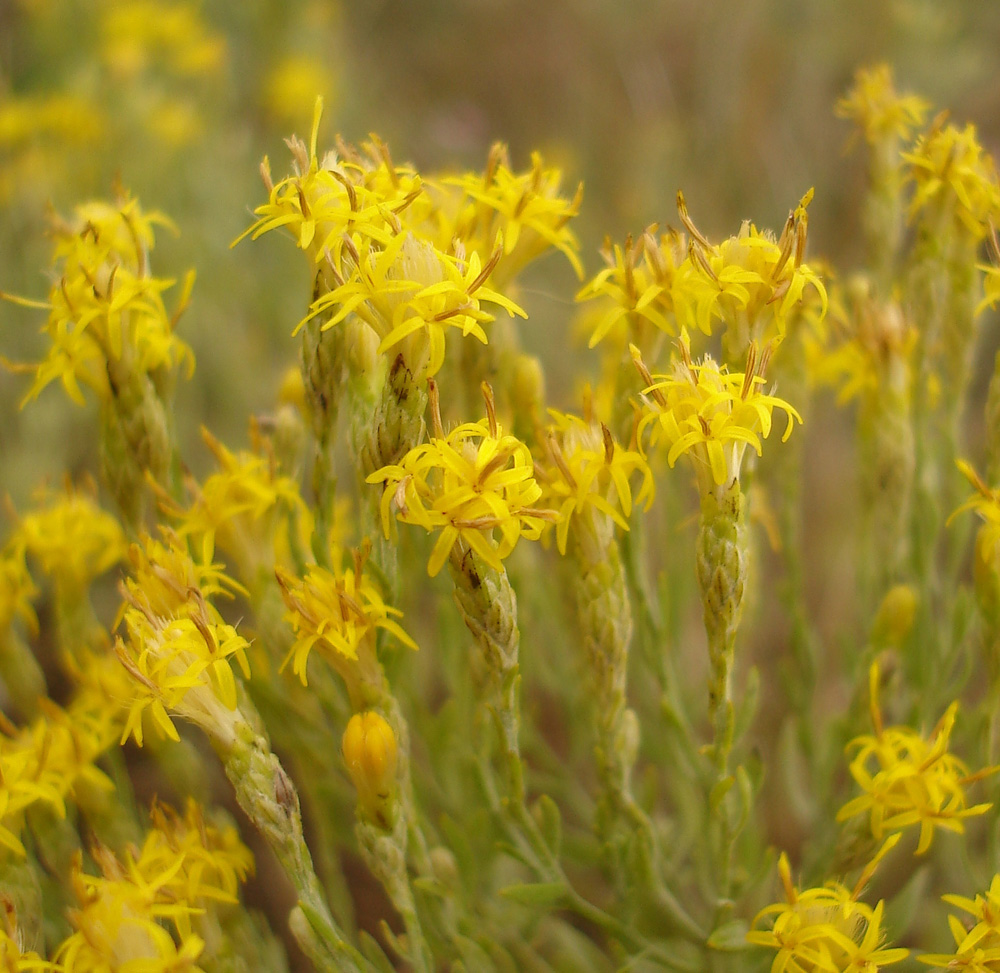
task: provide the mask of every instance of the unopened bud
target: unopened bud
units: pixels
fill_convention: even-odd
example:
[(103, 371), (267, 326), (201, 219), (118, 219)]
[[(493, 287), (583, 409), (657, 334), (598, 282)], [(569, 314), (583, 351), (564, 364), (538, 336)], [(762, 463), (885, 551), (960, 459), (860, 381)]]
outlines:
[(884, 597), (876, 615), (872, 630), (872, 642), (879, 646), (899, 646), (911, 630), (917, 606), (917, 596), (912, 586), (900, 584), (890, 589)]
[(395, 795), (398, 750), (395, 734), (386, 720), (377, 712), (369, 710), (352, 716), (344, 733), (342, 744), (342, 750), (346, 765), (358, 793), (359, 812), (386, 827), (391, 825), (393, 816), (392, 811)]

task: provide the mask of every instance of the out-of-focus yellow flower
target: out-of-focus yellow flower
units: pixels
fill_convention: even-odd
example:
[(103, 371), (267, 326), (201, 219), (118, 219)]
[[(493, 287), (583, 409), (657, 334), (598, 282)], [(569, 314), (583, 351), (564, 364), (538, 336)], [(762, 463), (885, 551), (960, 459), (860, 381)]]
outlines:
[(248, 644), (232, 625), (227, 624), (206, 598), (211, 594), (231, 591), (239, 587), (214, 566), (196, 565), (170, 534), (166, 544), (147, 537), (142, 547), (134, 543), (129, 551), (133, 570), (121, 587), (125, 601), (121, 613), (128, 639), (118, 639), (114, 650), (133, 681), (131, 702), (121, 742), (132, 736), (141, 747), (143, 740), (143, 715), (147, 709), (159, 730), (172, 740), (180, 739), (168, 711), (196, 724), (224, 746), (232, 744), (238, 696), (230, 659), (236, 659), (245, 677), (250, 677), (246, 654)]
[(225, 62), (226, 42), (223, 36), (212, 31), (202, 18), (197, 5), (173, 0), (132, 0), (127, 4), (109, 4), (103, 12), (101, 23), (103, 61), (120, 79), (132, 79), (152, 69), (159, 69), (181, 77), (200, 78), (217, 72)]
[(685, 236), (670, 228), (657, 239), (655, 225), (650, 227), (634, 243), (631, 236), (627, 237), (624, 245), (612, 244), (609, 238), (605, 239), (601, 254), (607, 266), (576, 294), (576, 301), (602, 300), (608, 309), (597, 313), (596, 321), (587, 346), (593, 348), (622, 321), (627, 321), (629, 337), (641, 344), (641, 339), (637, 333), (645, 321), (669, 335), (678, 334), (673, 304), (673, 282), (686, 255)]
[(958, 708), (957, 702), (951, 704), (927, 739), (906, 726), (884, 728), (878, 700), (879, 664), (873, 663), (869, 672), (870, 706), (875, 735), (861, 735), (849, 743), (848, 752), (857, 751), (849, 766), (851, 775), (865, 793), (842, 806), (836, 820), (843, 821), (860, 814), (869, 813), (871, 833), (877, 839), (914, 825), (921, 826), (916, 854), (922, 854), (930, 847), (935, 829), (941, 828), (959, 833), (964, 831), (964, 819), (986, 813), (992, 806), (989, 802), (967, 807), (966, 787), (1000, 768), (989, 768), (972, 775), (964, 763), (947, 750)]
[(246, 451), (235, 454), (203, 428), (202, 437), (217, 461), (220, 470), (211, 474), (200, 484), (188, 482), (195, 499), (188, 508), (180, 508), (163, 497), (161, 501), (178, 521), (176, 529), (179, 536), (192, 538), (200, 550), (200, 563), (211, 564), (217, 543), (232, 558), (247, 578), (265, 562), (273, 563), (275, 535), (281, 513), (311, 522), (311, 515), (300, 494), (298, 484), (289, 477), (277, 474), (273, 458)]
[(646, 461), (639, 452), (616, 444), (607, 426), (594, 420), (549, 410), (553, 421), (549, 429), (547, 462), (536, 468), (536, 478), (542, 487), (541, 504), (555, 508), (559, 516), (556, 528), (557, 543), (560, 553), (565, 554), (570, 525), (574, 519), (593, 511), (605, 516), (624, 530), (629, 530), (626, 518), (632, 513), (633, 500), (630, 479), (637, 472), (642, 478), (635, 502), (651, 505), (655, 492), (652, 474)]
[(129, 849), (121, 862), (108, 848), (97, 845), (91, 853), (102, 874), (93, 876), (84, 872), (79, 857), (70, 876), (80, 906), (71, 914), (76, 931), (62, 943), (55, 957), (59, 970), (85, 972), (93, 970), (130, 969), (162, 973), (199, 970), (195, 963), (206, 943), (192, 931), (192, 918), (203, 914), (217, 903), (235, 903), (238, 886), (253, 869), (253, 858), (232, 827), (222, 830), (207, 822), (196, 803), (189, 801), (184, 817), (162, 805), (154, 806), (151, 827), (141, 849)]
[(853, 87), (836, 103), (835, 112), (838, 117), (851, 120), (858, 126), (868, 143), (873, 145), (888, 137), (907, 140), (915, 129), (922, 124), (930, 105), (923, 99), (914, 95), (900, 95), (895, 90), (891, 68), (886, 64), (879, 64), (872, 67), (859, 69), (855, 74)]
[(815, 346), (811, 349), (810, 363), (813, 381), (837, 389), (837, 403), (843, 405), (857, 397), (866, 402), (881, 393), (897, 390), (909, 396), (913, 355), (918, 339), (917, 331), (907, 319), (897, 303), (877, 301), (873, 298), (867, 281), (859, 279), (851, 282), (851, 310), (847, 310), (840, 299), (840, 294), (835, 295), (836, 312), (831, 312), (830, 345), (822, 348)]
[(60, 817), (66, 815), (65, 801), (79, 781), (99, 790), (113, 790), (113, 784), (94, 762), (115, 743), (120, 729), (120, 712), (108, 698), (85, 688), (65, 710), (48, 700), (41, 700), (42, 715), (12, 736), (0, 736), (0, 845), (24, 856), (25, 850), (19, 838), (24, 812), (36, 803), (48, 804)]
[(987, 307), (996, 307), (1000, 302), (1000, 245), (995, 224), (991, 222), (988, 237), (988, 248), (993, 262), (978, 266), (984, 273), (984, 297), (977, 306), (976, 313), (980, 313)]
[(30, 630), (36, 631), (38, 626), (37, 617), (31, 603), (38, 591), (28, 570), (23, 547), (9, 542), (0, 552), (0, 636), (12, 623), (15, 618), (20, 618)]
[(358, 661), (361, 648), (366, 645), (371, 656), (374, 652), (374, 639), (377, 628), (389, 632), (403, 644), (415, 650), (418, 646), (394, 619), (403, 615), (401, 611), (385, 603), (374, 583), (363, 571), (363, 557), (357, 554), (353, 567), (334, 572), (314, 564), (301, 581), (280, 569), (276, 573), (288, 611), (286, 617), (297, 637), (282, 666), (292, 662), (293, 671), (306, 686), (309, 653), (315, 648), (329, 662), (343, 670), (343, 660)]
[(294, 125), (302, 121), (302, 106), (313, 104), (317, 96), (323, 96), (327, 102), (334, 93), (335, 76), (320, 59), (304, 54), (290, 54), (278, 61), (268, 72), (263, 82), (262, 99), (265, 109), (276, 122)]
[(498, 281), (507, 282), (523, 267), (551, 247), (563, 253), (579, 277), (583, 278), (583, 270), (577, 255), (579, 244), (568, 223), (579, 211), (583, 188), (581, 183), (571, 200), (559, 194), (563, 175), (559, 169), (546, 167), (540, 153), (532, 153), (530, 170), (515, 172), (511, 167), (507, 146), (497, 142), (491, 148), (485, 172), (473, 172), (441, 180), (442, 186), (458, 188), (471, 205), (460, 199), (457, 205), (458, 218), (446, 225), (453, 236), (479, 248), (490, 247), (498, 234), (503, 240), (503, 257), (497, 269)]
[(175, 312), (168, 314), (162, 296), (175, 282), (149, 276), (149, 252), (154, 244), (154, 226), (171, 224), (161, 213), (144, 213), (135, 200), (123, 197), (113, 204), (97, 201), (76, 207), (73, 222), (54, 221), (54, 268), (59, 280), (51, 288), (48, 303), (2, 295), (15, 303), (49, 310), (45, 331), (52, 343), (44, 360), (36, 366), (18, 366), (33, 371), (36, 378), (21, 404), (35, 398), (49, 382), (60, 380), (71, 399), (81, 405), (85, 401), (79, 384), (90, 386), (101, 399), (108, 399), (117, 391), (112, 383), (123, 383), (131, 372), (151, 373), (162, 369), (171, 372), (186, 367), (189, 377), (195, 362), (190, 348), (174, 334), (174, 328), (189, 299), (194, 280), (193, 272), (187, 274)]
[[(909, 955), (908, 949), (883, 946), (885, 933), (882, 927), (885, 903), (880, 900), (874, 909), (857, 899), (879, 858), (892, 846), (888, 843), (864, 872), (853, 892), (838, 882), (827, 882), (823, 887), (798, 890), (793, 886), (788, 858), (783, 852), (779, 859), (778, 869), (787, 900), (767, 907), (754, 918), (754, 927), (747, 935), (748, 942), (775, 950), (776, 955), (771, 967), (772, 973), (874, 973), (881, 968), (900, 961)], [(762, 920), (770, 920), (770, 929), (756, 929)]]
[(479, 422), (462, 424), (445, 436), (437, 416), (435, 435), (425, 444), (409, 451), (398, 465), (384, 467), (366, 478), (368, 483), (384, 483), (381, 510), (383, 525), (387, 538), (390, 534), (391, 507), (395, 505), (399, 521), (424, 527), (428, 532), (440, 531), (428, 563), (428, 573), (433, 577), (439, 572), (459, 539), (498, 572), (521, 536), (537, 540), (546, 522), (556, 520), (556, 513), (536, 507), (542, 492), (533, 475), (533, 464), (529, 448), (514, 436), (505, 433), (496, 419), (491, 390), (484, 384), (488, 418)]
[(35, 508), (20, 517), (10, 542), (11, 547), (26, 553), (36, 560), (44, 573), (66, 588), (80, 591), (126, 557), (127, 545), (124, 531), (115, 517), (100, 508), (93, 499), (80, 491), (72, 490), (64, 494), (42, 492), (37, 495)]
[(944, 214), (967, 231), (974, 241), (980, 241), (989, 231), (989, 221), (1000, 213), (1000, 187), (993, 158), (979, 144), (975, 126), (969, 123), (961, 130), (952, 125), (939, 122), (917, 140), (911, 152), (904, 154), (903, 159), (908, 165), (907, 176), (916, 186), (910, 206), (911, 219), (926, 211)]
[(778, 240), (769, 233), (759, 231), (749, 220), (743, 223), (738, 234), (717, 245), (712, 245), (691, 220), (682, 194), (678, 193), (677, 202), (681, 220), (691, 237), (689, 256), (680, 269), (674, 284), (674, 308), (680, 322), (684, 327), (711, 334), (714, 320), (722, 320), (727, 330), (727, 343), (731, 359), (741, 358), (752, 341), (763, 347), (782, 340), (792, 310), (801, 299), (807, 285), (818, 290), (826, 310), (826, 291), (816, 272), (804, 260), (808, 225), (807, 208), (814, 194), (810, 189), (789, 216)]
[(918, 957), (920, 961), (932, 966), (975, 973), (994, 973), (1000, 963), (1000, 875), (995, 875), (987, 892), (972, 899), (956, 895), (944, 895), (943, 900), (967, 913), (977, 921), (969, 928), (969, 922), (953, 915), (949, 915), (949, 926), (956, 945), (955, 951), (950, 954), (924, 954)]
[(669, 446), (667, 461), (672, 467), (682, 454), (690, 455), (702, 496), (715, 492), (721, 496), (740, 476), (744, 453), (748, 445), (761, 454), (761, 440), (770, 434), (774, 409), (784, 410), (787, 420), (783, 441), (789, 437), (795, 420), (802, 421), (798, 412), (787, 401), (761, 391), (769, 357), (768, 352), (758, 355), (756, 345), (751, 345), (745, 373), (731, 373), (706, 355), (700, 364), (692, 363), (686, 331), (678, 341), (679, 357), (674, 360), (673, 375), (650, 375), (633, 345), (633, 357), (646, 383), (647, 404), (639, 426), (640, 437), (646, 427), (653, 425), (653, 444), (662, 439)]

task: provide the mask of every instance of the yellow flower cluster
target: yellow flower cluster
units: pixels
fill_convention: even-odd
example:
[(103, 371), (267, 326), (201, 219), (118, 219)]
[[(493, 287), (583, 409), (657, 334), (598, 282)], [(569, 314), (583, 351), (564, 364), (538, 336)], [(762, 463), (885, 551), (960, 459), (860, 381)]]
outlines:
[(196, 565), (175, 537), (166, 532), (164, 543), (147, 536), (141, 548), (137, 543), (130, 548), (131, 574), (122, 586), (125, 603), (121, 612), (128, 639), (118, 638), (115, 649), (120, 661), (133, 680), (132, 698), (121, 740), (132, 736), (141, 747), (143, 740), (143, 715), (148, 709), (157, 728), (173, 740), (180, 739), (167, 710), (202, 727), (209, 735), (225, 744), (231, 742), (238, 693), (229, 659), (234, 658), (248, 678), (247, 643), (207, 599), (213, 594), (227, 594), (238, 587), (215, 566)]
[(915, 188), (910, 207), (911, 218), (922, 212), (942, 213), (953, 222), (962, 226), (977, 242), (987, 235), (991, 218), (995, 220), (1000, 212), (1000, 188), (994, 161), (979, 143), (975, 126), (969, 123), (961, 130), (950, 124), (934, 124), (929, 131), (917, 139), (912, 151), (903, 155), (904, 162), (908, 164), (907, 173)]
[(246, 577), (257, 567), (270, 567), (275, 557), (275, 533), (281, 513), (300, 519), (303, 529), (311, 530), (312, 518), (294, 479), (276, 472), (274, 457), (246, 451), (235, 454), (203, 428), (202, 436), (220, 468), (201, 483), (189, 480), (188, 485), (194, 499), (188, 507), (181, 508), (164, 496), (161, 502), (177, 520), (177, 532), (180, 537), (190, 538), (199, 551), (201, 563), (211, 564), (217, 543), (225, 553), (233, 558)]
[(26, 812), (37, 803), (47, 804), (62, 818), (66, 813), (65, 801), (78, 782), (104, 790), (113, 789), (113, 784), (94, 763), (117, 739), (121, 723), (121, 711), (96, 687), (98, 675), (92, 674), (93, 681), (84, 687), (65, 711), (47, 699), (42, 701), (42, 715), (26, 727), (15, 731), (8, 727), (0, 738), (0, 845), (23, 857), (25, 850), (19, 836)]
[(787, 401), (761, 391), (770, 353), (758, 354), (756, 343), (750, 346), (746, 373), (730, 372), (707, 355), (699, 365), (692, 362), (687, 335), (683, 332), (678, 343), (679, 358), (675, 360), (673, 375), (650, 375), (634, 345), (631, 352), (646, 384), (647, 405), (639, 426), (640, 435), (649, 426), (653, 427), (652, 442), (664, 441), (669, 448), (667, 458), (671, 467), (683, 453), (690, 457), (698, 481), (700, 494), (723, 493), (739, 479), (745, 450), (749, 444), (759, 455), (762, 451), (761, 440), (770, 434), (774, 409), (783, 409), (787, 418), (783, 441), (789, 437), (795, 420), (802, 421), (798, 412)]
[(502, 561), (511, 553), (521, 536), (537, 540), (545, 524), (556, 519), (554, 512), (536, 506), (543, 493), (533, 475), (533, 460), (527, 446), (512, 435), (505, 433), (497, 421), (491, 391), (484, 385), (488, 418), (475, 423), (463, 423), (445, 435), (437, 415), (435, 435), (426, 443), (409, 451), (397, 465), (385, 466), (367, 478), (369, 483), (384, 483), (381, 507), (382, 524), (387, 538), (390, 534), (391, 508), (395, 505), (399, 521), (424, 527), (429, 532), (440, 531), (428, 563), (428, 574), (433, 577), (441, 570), (455, 544), (461, 540), (495, 570), (502, 570)]
[(32, 630), (37, 629), (38, 622), (31, 600), (38, 592), (26, 565), (23, 549), (9, 541), (0, 551), (0, 637), (17, 617)]
[(220, 829), (205, 820), (199, 806), (190, 799), (183, 817), (164, 805), (153, 806), (152, 825), (140, 850), (129, 850), (122, 862), (108, 849), (98, 845), (92, 854), (102, 873), (99, 877), (85, 873), (78, 859), (72, 877), (79, 905), (72, 915), (76, 931), (64, 941), (56, 953), (54, 969), (60, 973), (89, 973), (94, 970), (131, 969), (160, 973), (199, 969), (194, 963), (206, 948), (206, 940), (195, 932), (216, 903), (236, 903), (238, 886), (253, 869), (253, 858), (232, 827)]
[(552, 245), (565, 252), (578, 270), (576, 239), (564, 224), (577, 211), (578, 199), (570, 203), (558, 196), (559, 174), (534, 157), (532, 171), (519, 175), (509, 170), (503, 148), (494, 148), (487, 171), (426, 185), (414, 168), (394, 165), (385, 145), (376, 140), (359, 151), (345, 145), (319, 159), (316, 146), (323, 102), (318, 100), (309, 145), (291, 140), (295, 173), (273, 185), (267, 160), (262, 167), (270, 200), (255, 211), (259, 219), (242, 235), (255, 237), (284, 226), (309, 255), (323, 282), (306, 319), (322, 315), (324, 330), (355, 314), (379, 335), (379, 352), (398, 351), (414, 374), (433, 376), (443, 364), (445, 332), (450, 327), (487, 341), (482, 325), (495, 317), (483, 302), (524, 317), (526, 312), (489, 284), (491, 277), (507, 282), (514, 271)]
[(16, 528), (8, 543), (12, 550), (29, 555), (36, 561), (44, 574), (66, 588), (83, 591), (94, 580), (125, 558), (127, 547), (124, 531), (116, 519), (98, 506), (94, 499), (82, 490), (71, 490), (64, 494), (42, 491), (36, 497), (36, 506), (19, 518)]
[(174, 327), (187, 302), (194, 279), (193, 271), (187, 275), (174, 313), (168, 313), (162, 296), (175, 282), (150, 276), (149, 253), (154, 244), (154, 226), (171, 224), (161, 213), (144, 213), (136, 201), (124, 196), (114, 204), (94, 201), (76, 208), (72, 222), (55, 221), (53, 264), (57, 279), (50, 291), (48, 303), (3, 295), (15, 303), (46, 309), (50, 313), (44, 330), (51, 341), (45, 359), (31, 369), (36, 377), (24, 400), (31, 401), (51, 382), (59, 380), (72, 400), (84, 404), (81, 383), (94, 391), (102, 400), (112, 397), (130, 373), (173, 373), (185, 365), (190, 376), (194, 363), (192, 352), (174, 333)]
[[(624, 246), (613, 243), (607, 237), (600, 253), (607, 266), (576, 294), (576, 301), (602, 300), (602, 309), (596, 313), (596, 320), (587, 346), (593, 348), (624, 320), (628, 325), (628, 334), (633, 335), (643, 344), (641, 337), (643, 321), (666, 333), (674, 336), (677, 332), (674, 316), (674, 281), (686, 255), (685, 237), (671, 227), (657, 239), (655, 225), (646, 229), (636, 242), (627, 236)], [(627, 338), (623, 332), (621, 343)]]
[[(548, 453), (545, 463), (536, 466), (536, 477), (542, 489), (541, 503), (554, 508), (559, 517), (556, 527), (557, 546), (565, 554), (570, 525), (575, 518), (595, 510), (625, 530), (629, 529), (626, 518), (632, 513), (633, 500), (630, 479), (636, 472), (642, 477), (635, 503), (646, 502), (646, 510), (652, 504), (655, 488), (652, 473), (646, 461), (637, 450), (623, 448), (615, 442), (607, 425), (594, 421), (592, 416), (585, 418), (550, 410), (552, 419), (547, 438)], [(615, 502), (610, 499), (613, 490)]]
[(855, 74), (853, 87), (836, 103), (835, 112), (838, 117), (851, 120), (859, 127), (868, 143), (874, 145), (889, 136), (907, 140), (914, 130), (922, 124), (930, 107), (925, 100), (915, 95), (898, 95), (895, 89), (890, 67), (886, 64), (880, 64), (872, 67), (859, 69)]
[[(884, 902), (879, 901), (874, 909), (857, 899), (878, 860), (892, 846), (888, 843), (866, 869), (854, 890), (850, 891), (839, 882), (831, 881), (821, 887), (799, 890), (793, 885), (787, 856), (782, 852), (777, 866), (787, 901), (771, 905), (762, 910), (754, 920), (754, 929), (747, 934), (747, 942), (777, 950), (771, 969), (773, 973), (875, 973), (878, 969), (900, 961), (910, 955), (907, 949), (882, 946), (885, 936), (883, 928)], [(770, 920), (770, 929), (756, 929), (762, 920)]]
[(930, 847), (935, 829), (940, 828), (960, 833), (964, 830), (964, 819), (986, 813), (992, 806), (989, 802), (968, 807), (965, 791), (968, 785), (999, 768), (989, 768), (971, 776), (964, 762), (947, 751), (959, 704), (952, 703), (927, 739), (906, 726), (884, 728), (878, 700), (879, 666), (873, 663), (869, 675), (872, 719), (876, 734), (861, 736), (851, 741), (847, 750), (857, 751), (850, 764), (850, 773), (864, 793), (843, 806), (836, 817), (840, 822), (868, 811), (872, 835), (877, 839), (914, 825), (921, 827), (916, 854), (922, 854)]
[(809, 285), (820, 294), (825, 312), (827, 293), (817, 273), (804, 260), (808, 220), (806, 211), (813, 194), (811, 189), (791, 212), (778, 240), (746, 220), (737, 234), (716, 245), (710, 242), (691, 220), (683, 195), (678, 192), (677, 203), (681, 220), (690, 238), (685, 257), (685, 236), (669, 229), (657, 242), (651, 227), (635, 245), (628, 239), (624, 248), (605, 246), (604, 258), (609, 265), (577, 294), (578, 301), (601, 297), (611, 307), (599, 318), (588, 343), (593, 347), (623, 318), (631, 323), (635, 340), (639, 323), (646, 320), (671, 336), (685, 329), (698, 330), (709, 336), (716, 321), (724, 322), (730, 357), (739, 359), (753, 340), (762, 346), (781, 340), (794, 309)]
[(353, 569), (333, 571), (313, 564), (303, 579), (295, 578), (279, 568), (277, 576), (288, 612), (285, 616), (297, 637), (283, 664), (283, 669), (291, 660), (293, 670), (303, 685), (307, 685), (307, 665), (310, 652), (315, 648), (329, 661), (336, 665), (343, 659), (358, 661), (360, 648), (365, 644), (373, 654), (376, 629), (382, 629), (393, 635), (403, 644), (415, 650), (418, 646), (393, 618), (402, 616), (401, 611), (386, 604), (372, 580), (364, 573), (362, 556), (356, 555)]
[(223, 36), (212, 31), (202, 18), (198, 4), (179, 2), (165, 4), (156, 0), (133, 0), (128, 5), (111, 5), (104, 11), (101, 23), (102, 41), (102, 58), (113, 74), (122, 79), (132, 79), (156, 66), (168, 73), (182, 77), (199, 78), (219, 71), (226, 58), (226, 42)]
[(970, 973), (994, 973), (1000, 964), (1000, 875), (995, 875), (987, 892), (972, 899), (956, 895), (943, 895), (944, 901), (962, 910), (977, 920), (970, 927), (968, 921), (949, 915), (949, 927), (955, 942), (956, 950), (950, 954), (925, 954), (919, 957), (920, 961), (935, 967), (964, 970)]

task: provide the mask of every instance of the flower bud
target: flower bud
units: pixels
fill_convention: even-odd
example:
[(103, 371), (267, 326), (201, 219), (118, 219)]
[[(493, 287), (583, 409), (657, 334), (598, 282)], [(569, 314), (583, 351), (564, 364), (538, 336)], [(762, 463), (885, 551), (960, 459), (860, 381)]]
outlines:
[(900, 584), (890, 589), (884, 597), (876, 615), (872, 630), (872, 642), (878, 646), (899, 646), (909, 633), (912, 627), (917, 605), (917, 596), (912, 586)]
[(395, 792), (397, 761), (397, 741), (392, 728), (379, 713), (370, 710), (352, 716), (344, 733), (342, 744), (342, 750), (347, 768), (358, 792), (359, 812), (386, 827), (391, 825)]

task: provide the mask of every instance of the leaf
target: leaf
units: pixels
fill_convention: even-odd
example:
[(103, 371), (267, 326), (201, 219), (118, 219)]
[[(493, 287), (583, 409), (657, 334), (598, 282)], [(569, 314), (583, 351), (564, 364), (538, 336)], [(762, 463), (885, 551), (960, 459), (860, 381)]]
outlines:
[(713, 814), (717, 811), (721, 803), (725, 798), (727, 794), (735, 783), (735, 779), (731, 774), (720, 780), (712, 787), (709, 798), (710, 808)]
[(562, 833), (561, 820), (561, 813), (555, 801), (546, 794), (542, 794), (535, 803), (532, 809), (546, 843), (555, 858), (558, 858), (560, 854)]
[(394, 967), (375, 938), (362, 929), (359, 934), (359, 943), (362, 953), (380, 973), (395, 973)]
[(725, 923), (712, 932), (707, 941), (707, 945), (713, 949), (730, 952), (747, 950), (750, 946), (746, 940), (746, 935), (749, 930), (749, 925), (745, 920), (737, 919)]
[(566, 897), (566, 885), (561, 882), (549, 882), (545, 883), (532, 883), (516, 884), (500, 889), (499, 894), (505, 898), (523, 905), (555, 906), (565, 901)]

